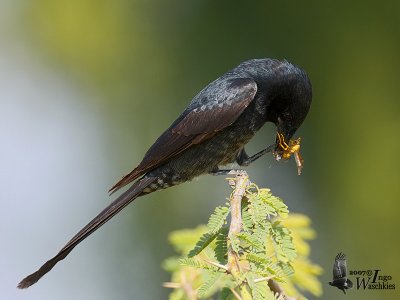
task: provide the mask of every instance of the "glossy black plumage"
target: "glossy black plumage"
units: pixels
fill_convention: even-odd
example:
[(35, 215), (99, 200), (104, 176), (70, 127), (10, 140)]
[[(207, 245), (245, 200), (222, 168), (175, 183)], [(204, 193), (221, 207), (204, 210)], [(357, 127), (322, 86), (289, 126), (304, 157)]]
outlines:
[(137, 197), (164, 188), (188, 181), (202, 174), (218, 172), (220, 166), (237, 161), (239, 165), (247, 165), (262, 155), (266, 150), (249, 157), (244, 150), (244, 146), (266, 122), (273, 122), (277, 127), (277, 131), (283, 134), (285, 140), (289, 140), (305, 119), (311, 104), (311, 84), (305, 72), (289, 62), (272, 59), (253, 59), (243, 63), (206, 86), (199, 94), (195, 96), (186, 109), (156, 141), (147, 152), (142, 161), (134, 170), (125, 176), (109, 190), (113, 192), (134, 181), (133, 185), (97, 216), (75, 236), (67, 244), (61, 251), (38, 270), (21, 281), (18, 287), (26, 288), (35, 283), (60, 260), (65, 258), (72, 249)]
[(350, 289), (353, 287), (353, 283), (347, 277), (347, 263), (345, 254), (341, 252), (335, 257), (335, 261), (333, 267), (333, 281), (328, 283), (332, 286), (334, 286), (341, 290), (346, 294), (346, 289)]

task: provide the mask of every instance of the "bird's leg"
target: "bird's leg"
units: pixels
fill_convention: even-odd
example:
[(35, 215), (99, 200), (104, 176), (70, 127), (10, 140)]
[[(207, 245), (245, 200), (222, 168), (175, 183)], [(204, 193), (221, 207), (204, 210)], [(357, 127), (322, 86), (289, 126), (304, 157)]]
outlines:
[(247, 156), (249, 155), (245, 152), (244, 148), (240, 151), (236, 159), (236, 163), (237, 162), (239, 166), (247, 166), (265, 154), (273, 151), (276, 145), (274, 143), (266, 148), (251, 156)]
[[(273, 144), (251, 156), (248, 156), (243, 147), (240, 151), (237, 156), (236, 161), (239, 166), (247, 166), (265, 154), (273, 151), (276, 145), (274, 144)], [(231, 169), (222, 169), (216, 168), (209, 172), (209, 174), (216, 175), (228, 175), (228, 173), (233, 170)]]
[(229, 174), (232, 170), (233, 169), (221, 169), (217, 168), (209, 172), (209, 174), (217, 176), (219, 175), (223, 175), (225, 176)]
[[(210, 174), (217, 176), (219, 175), (223, 175), (225, 176), (229, 174), (232, 170), (233, 169), (220, 169), (217, 167), (211, 171)], [(249, 158), (247, 154), (244, 149), (243, 147), (239, 152), (237, 156), (236, 161), (237, 162), (239, 166), (246, 166), (239, 163), (239, 159), (241, 161)]]

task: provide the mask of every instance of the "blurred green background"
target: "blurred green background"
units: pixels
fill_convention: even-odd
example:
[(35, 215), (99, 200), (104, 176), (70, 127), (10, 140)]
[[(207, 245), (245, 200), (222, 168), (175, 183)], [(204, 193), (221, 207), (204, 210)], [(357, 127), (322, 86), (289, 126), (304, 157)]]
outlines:
[[(224, 202), (229, 190), (223, 177), (204, 176), (190, 183), (141, 198), (73, 251), (70, 256), (28, 291), (15, 290), (18, 281), (56, 253), (70, 237), (111, 201), (106, 192), (110, 186), (139, 162), (150, 145), (180, 113), (195, 94), (209, 82), (246, 59), (266, 57), (285, 58), (307, 70), (313, 84), (313, 103), (306, 121), (297, 134), (303, 137), (302, 151), (306, 163), (301, 177), (297, 176), (294, 162), (276, 163), (271, 157), (263, 158), (247, 169), (253, 181), (272, 190), (286, 201), (292, 211), (305, 213), (312, 218), (318, 237), (312, 244), (312, 259), (326, 270), (323, 275), (324, 299), (341, 298), (341, 291), (330, 287), (333, 259), (338, 251), (346, 252), (350, 270), (381, 269), (383, 274), (392, 275), (395, 291), (350, 290), (348, 299), (398, 299), (400, 288), (400, 238), (399, 137), (400, 1), (348, 1), (112, 1), (78, 0), (61, 1), (47, 0), (28, 1), (2, 0), (0, 4), (0, 95), (1, 177), (0, 202), (4, 216), (0, 222), (2, 238), (0, 278), (1, 299), (166, 299), (168, 291), (160, 285), (170, 277), (160, 267), (161, 261), (173, 253), (166, 239), (170, 231), (204, 223), (215, 206)], [(269, 123), (249, 146), (251, 154), (273, 141), (274, 127)]]

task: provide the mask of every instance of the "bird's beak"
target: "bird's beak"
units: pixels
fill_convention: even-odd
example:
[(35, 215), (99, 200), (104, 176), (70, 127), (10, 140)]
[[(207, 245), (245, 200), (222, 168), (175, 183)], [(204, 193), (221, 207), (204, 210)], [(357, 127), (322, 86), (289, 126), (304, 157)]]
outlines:
[[(279, 119), (278, 118), (276, 143), (279, 144), (279, 140), (284, 141), (288, 144), (289, 144), (290, 139), (292, 138), (297, 129), (297, 128), (291, 125), (291, 123), (281, 120), (283, 119)], [(279, 136), (280, 133), (280, 138)]]
[(293, 131), (289, 129), (288, 123), (283, 121), (282, 119), (278, 118), (277, 131), (275, 142), (275, 152), (283, 151), (284, 150), (288, 149), (289, 145), (290, 138), (291, 138), (294, 132), (291, 132)]

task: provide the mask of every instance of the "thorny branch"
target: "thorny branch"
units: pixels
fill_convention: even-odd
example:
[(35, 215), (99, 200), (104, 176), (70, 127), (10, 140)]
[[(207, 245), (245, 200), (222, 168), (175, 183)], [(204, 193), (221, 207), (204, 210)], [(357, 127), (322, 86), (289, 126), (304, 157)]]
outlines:
[[(229, 184), (234, 190), (230, 198), (231, 216), (231, 221), (229, 229), (228, 238), (228, 261), (227, 268), (230, 273), (234, 276), (240, 274), (240, 270), (239, 259), (238, 254), (232, 249), (230, 241), (236, 235), (241, 232), (242, 226), (241, 205), (243, 197), (245, 197), (246, 189), (251, 183), (246, 172), (243, 170), (239, 170), (237, 171), (232, 171), (229, 173), (235, 175), (235, 177), (229, 180)], [(268, 285), (272, 292), (277, 295), (282, 296), (287, 300), (295, 300), (295, 298), (289, 297), (285, 294), (284, 290), (280, 287), (278, 283), (271, 278), (260, 278), (255, 280), (255, 282), (268, 281)], [(238, 299), (237, 295), (234, 296)]]
[[(242, 223), (241, 206), (243, 197), (245, 197), (247, 187), (251, 184), (247, 174), (244, 170), (233, 170), (228, 173), (235, 176), (235, 177), (229, 179), (229, 185), (234, 189), (231, 195), (230, 200), (231, 218), (228, 235), (228, 256), (227, 265), (225, 266), (204, 259), (204, 261), (225, 271), (235, 277), (239, 277), (241, 273), (238, 254), (232, 247), (232, 240), (242, 231)], [(182, 288), (189, 300), (194, 300), (198, 299), (195, 291), (192, 286), (190, 280), (189, 282), (185, 276), (181, 278), (181, 283), (166, 282), (163, 286), (169, 288)], [(296, 298), (287, 296), (283, 289), (277, 282), (273, 280), (273, 277), (263, 277), (253, 280), (256, 282), (268, 281), (268, 286), (273, 293), (278, 296), (282, 296), (286, 300), (296, 300)], [(231, 290), (236, 299), (242, 300), (241, 294), (231, 288)]]

